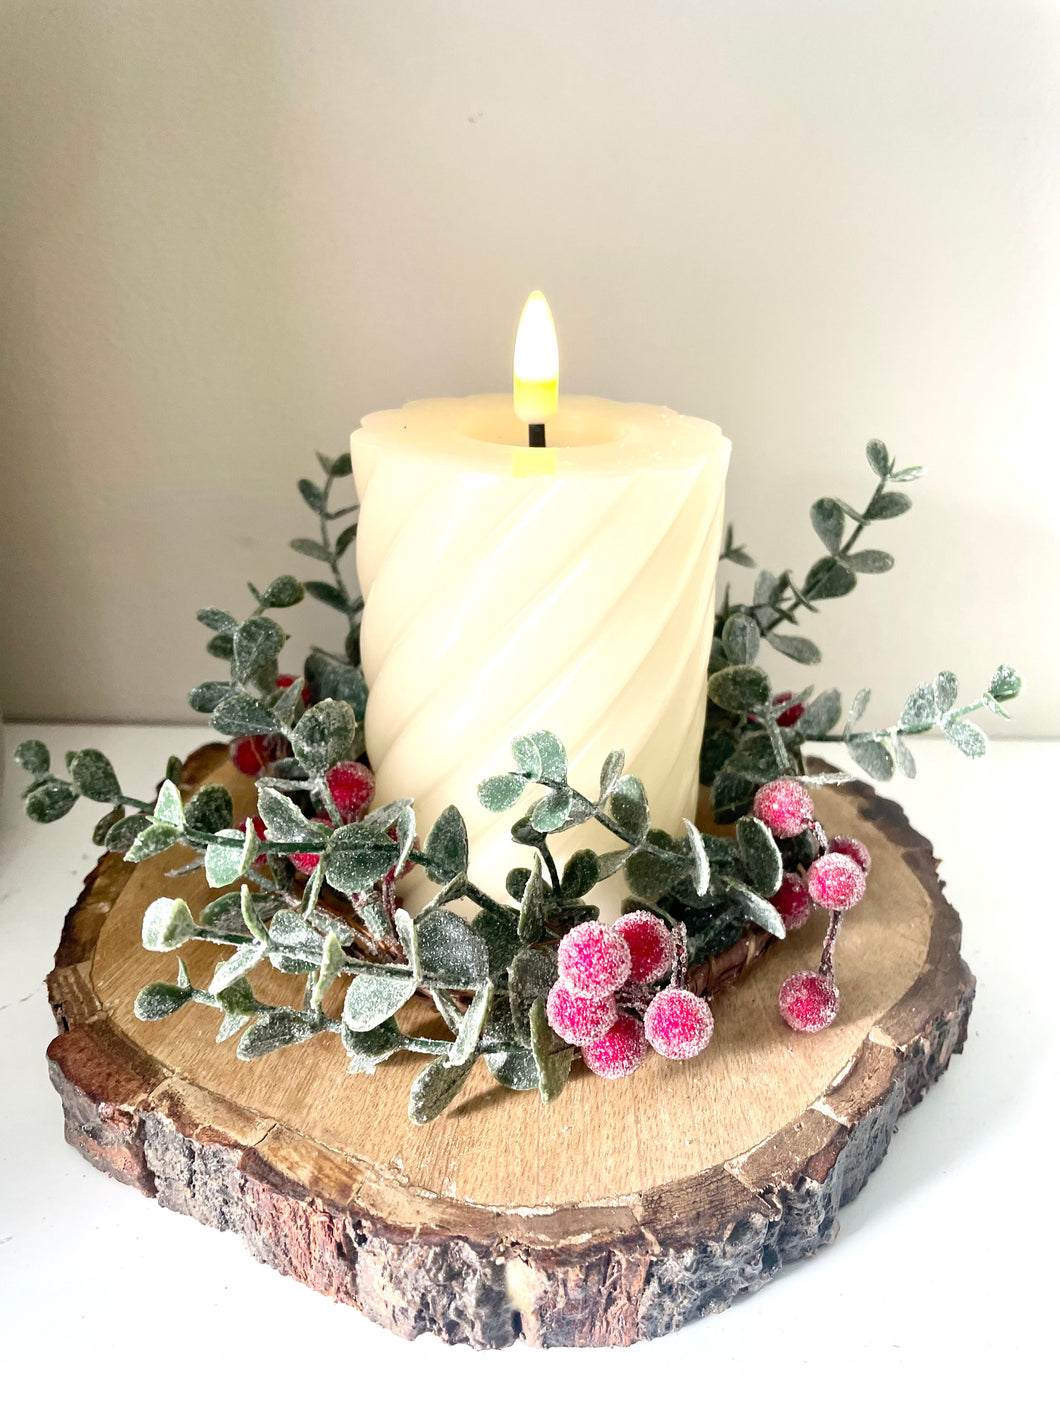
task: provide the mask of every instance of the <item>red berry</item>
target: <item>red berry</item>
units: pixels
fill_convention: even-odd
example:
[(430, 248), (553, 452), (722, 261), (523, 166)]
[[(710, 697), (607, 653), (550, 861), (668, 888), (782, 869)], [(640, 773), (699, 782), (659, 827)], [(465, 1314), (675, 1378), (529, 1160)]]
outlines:
[(369, 768), (357, 762), (342, 762), (331, 769), (325, 777), (328, 788), (344, 822), (351, 823), (363, 817), (375, 794), (375, 777)]
[[(281, 690), (285, 690), (293, 684), (296, 679), (292, 674), (282, 674), (276, 678), (276, 687)], [(304, 683), (300, 694), (302, 700), (305, 705), (309, 705), (311, 700), (311, 694), (308, 685)]]
[(785, 839), (797, 836), (813, 823), (815, 814), (812, 796), (802, 784), (790, 778), (783, 777), (763, 785), (756, 793), (753, 804), (753, 815), (766, 825), (777, 838)]
[(268, 747), (269, 736), (264, 735), (235, 737), (230, 743), (229, 750), (230, 758), (241, 773), (251, 776), (257, 776), (270, 762)]
[(862, 842), (849, 836), (836, 836), (830, 840), (828, 847), (830, 853), (844, 854), (854, 859), (867, 877), (872, 863), (870, 852)]
[(570, 1044), (581, 1046), (601, 1036), (613, 1026), (619, 1017), (613, 997), (596, 1000), (576, 996), (559, 980), (553, 986), (547, 998), (546, 1013), (550, 1026), (562, 1039)]
[(865, 875), (860, 865), (855, 859), (844, 853), (829, 853), (821, 856), (812, 863), (807, 873), (807, 886), (811, 900), (819, 907), (831, 910), (846, 910), (860, 902), (865, 892)]
[[(777, 725), (781, 727), (793, 727), (800, 720), (806, 708), (802, 702), (797, 702), (776, 717)], [(778, 706), (792, 699), (794, 692), (786, 691), (773, 696), (773, 704)]]
[(673, 941), (670, 931), (662, 919), (644, 909), (622, 915), (613, 926), (613, 930), (627, 942), (631, 959), (630, 980), (637, 983), (649, 983), (660, 979), (673, 964)]
[(594, 999), (600, 999), (613, 994), (630, 975), (631, 963), (630, 950), (626, 940), (611, 927), (592, 921), (577, 925), (562, 938), (558, 950), (559, 975), (574, 994)]
[(611, 1079), (630, 1077), (642, 1064), (646, 1053), (646, 1043), (643, 1024), (632, 1015), (622, 1014), (614, 1025), (601, 1036), (583, 1046), (582, 1056), (588, 1068), (598, 1076)]
[(648, 1007), (644, 1020), (645, 1034), (653, 1049), (666, 1058), (677, 1060), (690, 1059), (704, 1050), (712, 1038), (714, 1027), (713, 1016), (706, 1000), (687, 990), (668, 987), (657, 994)]
[(816, 1033), (828, 1027), (837, 1015), (839, 1003), (838, 991), (833, 981), (813, 971), (800, 971), (789, 976), (781, 986), (778, 998), (778, 1004), (781, 1017), (794, 1030), (806, 1033)]
[(769, 900), (779, 913), (787, 931), (793, 931), (805, 925), (812, 913), (812, 905), (806, 882), (800, 874), (786, 871), (783, 875), (780, 888)]

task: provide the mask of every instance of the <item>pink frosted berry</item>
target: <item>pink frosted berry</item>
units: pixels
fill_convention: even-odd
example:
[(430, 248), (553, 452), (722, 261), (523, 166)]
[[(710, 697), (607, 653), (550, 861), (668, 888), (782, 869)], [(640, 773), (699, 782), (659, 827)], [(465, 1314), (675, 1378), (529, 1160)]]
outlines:
[(828, 853), (819, 857), (811, 864), (807, 874), (807, 886), (811, 900), (819, 907), (830, 910), (846, 910), (860, 902), (865, 892), (865, 874), (857, 861), (846, 853)]
[(839, 1003), (838, 990), (832, 980), (812, 971), (800, 971), (789, 976), (781, 986), (778, 998), (778, 1004), (781, 1017), (792, 1030), (807, 1033), (816, 1033), (828, 1027), (837, 1015)]
[(576, 996), (561, 981), (557, 981), (549, 993), (546, 1004), (546, 1016), (551, 1027), (566, 1043), (582, 1046), (600, 1037), (617, 1022), (618, 1013), (614, 998), (609, 996), (599, 1000)]
[(651, 983), (661, 978), (673, 964), (673, 940), (669, 929), (659, 917), (645, 910), (640, 910), (622, 915), (613, 925), (613, 929), (628, 945), (631, 962), (629, 979), (637, 983)]
[(809, 791), (800, 783), (792, 779), (783, 777), (763, 785), (756, 793), (753, 804), (753, 815), (768, 827), (775, 837), (782, 839), (792, 838), (801, 833), (813, 823), (815, 816), (813, 801)]
[(626, 940), (611, 927), (592, 921), (577, 925), (563, 937), (558, 949), (559, 975), (574, 994), (588, 998), (599, 999), (613, 994), (630, 975), (631, 963), (630, 950)]
[(782, 877), (780, 888), (769, 900), (780, 915), (786, 930), (790, 932), (801, 928), (809, 920), (812, 910), (812, 905), (806, 882), (800, 874), (793, 872), (785, 872)]
[(363, 817), (375, 794), (375, 777), (369, 768), (357, 762), (342, 762), (331, 769), (326, 776), (326, 782), (344, 823), (352, 823)]
[(830, 840), (828, 847), (830, 853), (847, 855), (855, 860), (861, 868), (863, 873), (867, 876), (871, 868), (872, 861), (870, 852), (862, 842), (849, 836), (836, 836)]
[(706, 1048), (712, 1038), (714, 1027), (713, 1016), (706, 1000), (689, 991), (668, 987), (657, 994), (648, 1007), (644, 1020), (646, 1038), (656, 1052), (668, 1059), (683, 1060), (692, 1058)]
[(646, 1052), (645, 1028), (635, 1016), (622, 1014), (613, 1026), (601, 1036), (583, 1046), (582, 1055), (587, 1067), (597, 1076), (612, 1079), (629, 1077), (642, 1065)]

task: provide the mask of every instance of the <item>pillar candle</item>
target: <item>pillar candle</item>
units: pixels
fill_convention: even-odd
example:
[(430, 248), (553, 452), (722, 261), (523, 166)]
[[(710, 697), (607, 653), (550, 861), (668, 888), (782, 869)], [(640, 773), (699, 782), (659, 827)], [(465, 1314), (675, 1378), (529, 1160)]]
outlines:
[[(365, 735), (380, 799), (413, 796), (422, 835), (445, 806), (457, 804), (468, 824), (471, 878), (501, 898), (507, 872), (530, 857), (509, 835), (520, 808), (500, 816), (487, 813), (476, 797), (478, 781), (513, 768), (508, 744), (514, 735), (551, 729), (568, 748), (571, 784), (595, 799), (600, 765), (612, 747), (625, 749), (628, 770), (644, 780), (654, 825), (681, 834), (683, 817), (694, 817), (729, 442), (714, 424), (658, 407), (563, 395), (548, 425), (548, 449), (529, 449), (509, 395), (419, 401), (366, 416), (350, 443), (361, 508), (356, 566), (365, 600), (361, 650), (369, 694)], [(579, 848), (613, 849), (620, 843), (593, 821), (553, 838), (560, 860)], [(606, 916), (617, 914), (623, 888), (619, 877), (591, 894)], [(420, 907), (433, 888), (418, 869), (408, 880), (407, 906)]]

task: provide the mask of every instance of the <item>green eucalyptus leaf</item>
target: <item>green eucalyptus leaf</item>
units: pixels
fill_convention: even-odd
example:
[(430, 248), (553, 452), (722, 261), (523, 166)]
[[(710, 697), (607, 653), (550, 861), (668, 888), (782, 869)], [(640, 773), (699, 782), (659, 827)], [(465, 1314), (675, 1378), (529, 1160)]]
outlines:
[(506, 774), (490, 777), (478, 784), (477, 793), (480, 803), (489, 811), (499, 813), (511, 807), (521, 796), (527, 783), (520, 774)]
[(404, 1038), (393, 1020), (387, 1020), (373, 1030), (366, 1032), (356, 1032), (343, 1025), (341, 1036), (349, 1061), (348, 1072), (373, 1074), (377, 1065), (402, 1048)]
[(298, 1012), (287, 1008), (280, 1008), (257, 1018), (243, 1034), (236, 1049), (237, 1058), (248, 1061), (259, 1058), (280, 1048), (304, 1042), (318, 1033), (317, 1027)]
[(330, 835), (328, 830), (320, 824), (307, 820), (301, 810), (290, 797), (262, 782), (258, 783), (258, 811), (266, 826), (267, 836), (270, 841), (285, 843), (298, 843), (312, 839), (319, 844), (326, 843)]
[(262, 606), (266, 608), (283, 608), (295, 606), (303, 600), (305, 595), (304, 585), (294, 576), (286, 574), (277, 577), (269, 584), (261, 598)]
[(605, 760), (601, 769), (600, 780), (600, 803), (605, 802), (623, 775), (625, 763), (625, 754), (620, 748), (611, 751)]
[(810, 510), (810, 517), (813, 528), (818, 537), (833, 555), (837, 552), (843, 537), (844, 523), (844, 513), (839, 503), (833, 498), (823, 498), (814, 502)]
[(529, 1013), (535, 1000), (546, 997), (558, 977), (557, 954), (555, 946), (528, 946), (522, 948), (514, 957), (509, 967), (508, 984), (511, 1015), (516, 1035), (522, 1045), (529, 1049), (531, 1045)]
[(717, 775), (711, 788), (711, 807), (715, 822), (719, 824), (731, 824), (747, 812), (751, 805), (755, 793), (756, 783), (730, 770), (723, 770)]
[(172, 825), (178, 830), (182, 830), (186, 824), (182, 800), (179, 790), (170, 780), (166, 779), (162, 783), (154, 809), (154, 818), (156, 822)]
[(739, 714), (751, 712), (764, 706), (769, 699), (770, 683), (768, 675), (759, 667), (747, 665), (736, 665), (711, 674), (708, 683), (709, 698), (724, 710)]
[(705, 848), (702, 834), (692, 821), (685, 819), (684, 824), (691, 845), (692, 855), (692, 881), (696, 892), (701, 897), (706, 895), (710, 886), (710, 863)]
[(341, 612), (346, 612), (348, 601), (345, 594), (335, 585), (324, 581), (313, 581), (307, 580), (304, 584), (304, 589), (311, 597), (332, 607)]
[(246, 681), (278, 657), (287, 639), (287, 635), (275, 621), (266, 617), (257, 617), (246, 620), (237, 627), (233, 638), (234, 654), (233, 660), (235, 678), (241, 682)]
[(722, 632), (722, 642), (725, 653), (730, 663), (738, 665), (748, 665), (753, 664), (758, 654), (761, 635), (758, 625), (754, 619), (742, 613), (733, 613), (726, 619)]
[(565, 783), (568, 765), (566, 751), (560, 739), (550, 731), (533, 732), (530, 737), (537, 749), (541, 763), (541, 779), (557, 783)]
[(473, 1055), (462, 1064), (449, 1067), (442, 1056), (431, 1062), (419, 1072), (411, 1087), (409, 1103), (409, 1118), (418, 1125), (423, 1125), (437, 1117), (456, 1097), (462, 1088), (474, 1065), (477, 1056)]
[(348, 702), (328, 699), (317, 703), (306, 710), (290, 737), (295, 756), (310, 775), (323, 775), (339, 762), (355, 759), (358, 736), (358, 724), (354, 709)]
[(370, 1031), (396, 1014), (415, 992), (417, 983), (412, 973), (404, 975), (372, 971), (360, 973), (352, 977), (346, 992), (342, 1015), (343, 1025), (354, 1032)]
[(940, 714), (947, 712), (955, 705), (960, 687), (956, 675), (950, 671), (943, 671), (937, 674), (934, 684), (937, 707)]
[(647, 797), (643, 784), (637, 776), (625, 775), (619, 780), (611, 794), (609, 802), (610, 813), (617, 824), (639, 841), (643, 838), (649, 826), (650, 818)]
[(328, 474), (332, 477), (344, 477), (352, 474), (352, 470), (351, 453), (347, 450), (334, 459), (331, 464)]
[(355, 521), (344, 528), (336, 538), (334, 553), (336, 560), (341, 558), (356, 538), (358, 531), (358, 523)]
[(44, 743), (36, 739), (31, 739), (21, 743), (15, 750), (14, 758), (19, 766), (34, 776), (42, 776), (48, 773), (50, 766), (50, 754)]
[(481, 910), (473, 920), (472, 929), (485, 945), (488, 957), (489, 976), (496, 986), (506, 986), (508, 969), (521, 944), (518, 935), (518, 914), (513, 910), (506, 909), (503, 913)]
[(863, 716), (871, 697), (871, 689), (863, 688), (858, 690), (851, 702), (845, 728), (848, 734)]
[(539, 997), (530, 1007), (529, 1020), (532, 1052), (539, 1074), (539, 1089), (542, 1102), (548, 1104), (554, 1101), (562, 1091), (568, 1079), (575, 1051), (568, 1047), (556, 1050), (556, 1039), (547, 1022), (544, 1001)]
[(1023, 678), (1017, 670), (1009, 665), (1003, 664), (996, 669), (990, 682), (989, 691), (995, 700), (1001, 702), (1013, 699), (1019, 696), (1023, 690), (1024, 686)]
[(218, 783), (207, 783), (198, 790), (185, 806), (185, 819), (188, 830), (216, 833), (233, 826), (233, 805), (231, 796), (226, 788)]
[(871, 520), (880, 520), (898, 517), (911, 509), (912, 502), (909, 496), (901, 492), (886, 492), (875, 496), (871, 506)]
[(104, 841), (104, 846), (111, 851), (124, 853), (139, 834), (151, 825), (151, 818), (145, 814), (137, 813), (120, 820), (110, 828)]
[(234, 653), (231, 635), (220, 633), (213, 636), (206, 644), (206, 652), (213, 657), (230, 662)]
[(80, 795), (101, 803), (109, 803), (120, 797), (121, 791), (117, 776), (108, 758), (99, 750), (88, 748), (75, 753), (70, 763), (70, 772), (73, 785)]
[(756, 925), (780, 939), (784, 938), (786, 933), (783, 921), (773, 905), (750, 888), (733, 880), (726, 880), (727, 891), (741, 909), (745, 917)]
[(916, 777), (916, 763), (911, 751), (902, 734), (895, 733), (893, 741), (897, 766), (903, 776), (912, 779)]
[(325, 509), (325, 502), (324, 493), (316, 483), (307, 478), (303, 478), (298, 481), (298, 489), (307, 505), (318, 514), (322, 513)]
[(565, 898), (580, 898), (590, 891), (599, 880), (599, 865), (596, 853), (590, 849), (581, 849), (572, 854), (563, 868), (561, 883), (561, 890)]
[(359, 720), (363, 720), (367, 701), (367, 689), (362, 672), (350, 663), (338, 662), (319, 651), (314, 651), (306, 658), (304, 674), (313, 699), (319, 701), (329, 698), (348, 702), (353, 708)]
[(232, 692), (219, 703), (212, 714), (211, 725), (221, 734), (230, 736), (268, 734), (277, 731), (279, 724), (274, 714), (257, 699), (239, 690)]
[(301, 537), (290, 540), (290, 547), (298, 553), (326, 563), (331, 563), (331, 552), (320, 542), (306, 538)]
[(244, 871), (243, 864), (243, 846), (245, 842), (245, 833), (234, 828), (217, 831), (219, 837), (236, 841), (241, 847), (215, 842), (207, 847), (205, 855), (205, 870), (208, 883), (213, 888), (221, 888), (228, 887), (241, 877)]
[(766, 635), (768, 642), (774, 649), (790, 659), (798, 662), (803, 665), (812, 665), (818, 663), (821, 659), (820, 651), (812, 641), (804, 637), (795, 635), (784, 635), (771, 632)]
[(429, 879), (438, 884), (449, 883), (454, 877), (467, 871), (469, 846), (466, 825), (462, 815), (456, 806), (450, 805), (438, 817), (428, 834), (422, 850), (430, 862), (426, 869)]
[(333, 832), (331, 850), (325, 861), (325, 875), (329, 884), (340, 891), (351, 895), (368, 891), (398, 864), (400, 853), (399, 845), (381, 830), (363, 822), (343, 826)]
[(32, 790), (27, 796), (25, 802), (25, 810), (29, 818), (38, 823), (51, 823), (65, 816), (77, 802), (78, 794), (68, 783), (56, 780), (43, 783)]
[(900, 731), (917, 733), (930, 729), (935, 723), (937, 716), (937, 707), (934, 682), (926, 682), (917, 685), (910, 694), (899, 717), (898, 726)]
[(198, 621), (215, 633), (231, 636), (237, 627), (238, 621), (234, 616), (221, 609), (208, 607), (199, 610), (196, 615)]
[(527, 1091), (539, 1088), (539, 1074), (537, 1064), (530, 1049), (514, 1049), (490, 1054), (486, 1056), (487, 1065), (491, 1073), (500, 1084), (512, 1091)]
[(551, 790), (540, 800), (535, 805), (531, 813), (531, 821), (534, 828), (544, 834), (561, 829), (570, 816), (574, 801), (571, 790), (565, 786)]
[(737, 822), (736, 831), (739, 853), (749, 880), (755, 891), (768, 898), (773, 896), (780, 887), (783, 874), (783, 863), (779, 849), (769, 829), (757, 818), (746, 816)]
[(885, 781), (893, 777), (895, 763), (892, 754), (884, 743), (869, 736), (851, 736), (846, 743), (850, 754), (858, 766), (874, 779)]
[(892, 471), (889, 480), (893, 482), (910, 482), (921, 478), (925, 472), (925, 468), (920, 466), (913, 466), (897, 471)]
[(126, 861), (132, 863), (140, 863), (165, 851), (179, 840), (181, 831), (176, 825), (165, 822), (150, 824), (138, 834), (124, 856)]
[(224, 698), (232, 692), (233, 686), (232, 681), (207, 681), (193, 688), (188, 695), (188, 701), (193, 710), (202, 713), (212, 713)]
[(445, 908), (437, 908), (418, 921), (420, 961), (424, 972), (433, 984), (464, 989), (476, 988), (488, 979), (490, 970), (489, 955), (485, 944), (464, 919)]
[(125, 814), (124, 807), (119, 804), (97, 821), (92, 833), (92, 843), (98, 847), (104, 847), (109, 834), (116, 824), (123, 820)]
[(828, 556), (817, 561), (808, 572), (803, 592), (808, 600), (830, 599), (844, 596), (852, 591), (856, 586), (856, 574), (834, 557)]
[(887, 572), (894, 567), (894, 557), (888, 552), (870, 549), (849, 554), (845, 558), (846, 566), (857, 573), (876, 574)]
[(150, 983), (139, 992), (134, 1002), (134, 1013), (138, 1020), (148, 1022), (166, 1018), (176, 1013), (191, 997), (191, 989), (159, 981)]
[(461, 1021), (453, 1042), (445, 1059), (446, 1066), (452, 1068), (463, 1065), (474, 1056), (485, 1021), (492, 1002), (494, 989), (492, 983), (487, 980), (476, 992)]
[(962, 719), (948, 719), (943, 721), (943, 731), (949, 741), (958, 748), (963, 755), (972, 758), (982, 757), (988, 749), (988, 739), (982, 729), (973, 723)]
[(530, 736), (521, 735), (513, 738), (510, 744), (512, 755), (518, 770), (535, 780), (540, 778), (542, 771), (542, 761), (538, 746)]
[(797, 725), (798, 731), (807, 739), (819, 738), (830, 733), (839, 722), (841, 715), (841, 702), (838, 690), (830, 689), (819, 695), (808, 703)]
[(258, 942), (237, 947), (229, 957), (218, 965), (208, 989), (211, 994), (217, 995), (248, 974), (265, 957), (267, 950), (267, 943)]
[(890, 478), (893, 462), (885, 445), (880, 439), (872, 439), (866, 445), (866, 455), (870, 465), (877, 476), (884, 480)]
[(186, 901), (182, 898), (174, 899), (161, 897), (154, 900), (147, 909), (142, 919), (142, 944), (145, 949), (153, 951), (172, 951), (196, 935), (197, 926)]

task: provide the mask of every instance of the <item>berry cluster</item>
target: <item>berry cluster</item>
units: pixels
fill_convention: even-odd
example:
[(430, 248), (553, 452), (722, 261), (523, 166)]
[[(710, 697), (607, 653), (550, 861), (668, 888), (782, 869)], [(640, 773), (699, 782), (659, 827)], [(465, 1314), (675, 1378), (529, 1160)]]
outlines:
[[(257, 777), (274, 761), (290, 756), (291, 750), (288, 740), (283, 734), (274, 734), (240, 736), (232, 739), (229, 746), (230, 758), (241, 773)], [(282, 674), (276, 678), (276, 689), (283, 691), (292, 686), (296, 679), (292, 675)], [(304, 704), (309, 705), (311, 698), (308, 686), (303, 686), (301, 694)]]
[[(645, 910), (622, 915), (612, 926), (593, 921), (579, 924), (564, 936), (558, 947), (559, 978), (549, 993), (545, 1011), (551, 1028), (567, 1043), (580, 1046), (587, 1068), (602, 1078), (625, 1078), (642, 1065), (649, 1046), (668, 1059), (688, 1059), (700, 1053), (711, 1040), (714, 1022), (708, 1003), (686, 988), (687, 959), (683, 927), (672, 933), (660, 918)], [(670, 985), (655, 993), (652, 985), (671, 972)]]
[(771, 900), (789, 932), (805, 925), (815, 907), (830, 913), (818, 971), (799, 971), (788, 977), (779, 991), (778, 1002), (781, 1017), (794, 1030), (812, 1034), (828, 1027), (838, 1014), (839, 994), (834, 975), (834, 950), (845, 912), (862, 900), (871, 863), (869, 851), (861, 841), (843, 835), (829, 839), (816, 817), (812, 796), (801, 782), (783, 776), (761, 787), (754, 798), (753, 813), (779, 841), (795, 840), (809, 831), (815, 855), (804, 871), (785, 871), (779, 888)]

